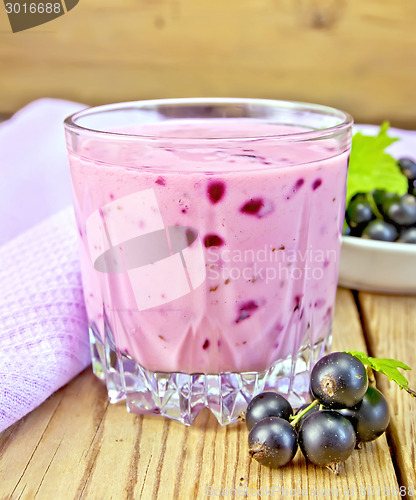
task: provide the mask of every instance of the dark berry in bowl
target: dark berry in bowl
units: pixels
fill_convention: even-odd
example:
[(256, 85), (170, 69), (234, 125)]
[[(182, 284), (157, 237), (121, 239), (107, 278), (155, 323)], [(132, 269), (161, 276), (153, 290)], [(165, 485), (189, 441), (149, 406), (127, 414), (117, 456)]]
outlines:
[(397, 230), (395, 226), (389, 223), (382, 220), (374, 220), (369, 223), (363, 231), (362, 236), (363, 238), (382, 241), (392, 242), (396, 240), (398, 235)]
[(352, 236), (351, 232), (351, 228), (346, 224), (344, 224), (343, 233), (344, 236)]
[(360, 195), (352, 199), (348, 205), (346, 212), (346, 220), (348, 225), (351, 229), (351, 235), (360, 236), (364, 228), (368, 223), (370, 221), (376, 217), (373, 212), (371, 206), (364, 195)]
[(400, 203), (401, 196), (396, 193), (390, 193), (386, 192), (384, 196), (381, 200), (381, 205), (379, 206), (379, 210), (381, 214), (382, 214), (384, 218), (388, 219), (388, 215), (390, 208), (393, 204), (397, 204)]
[(412, 180), (416, 179), (416, 163), (413, 159), (406, 157), (404, 157), (399, 159), (397, 163), (401, 171), (406, 177), (407, 179)]
[(390, 193), (388, 193), (384, 190), (377, 189), (373, 191), (372, 194), (374, 201), (379, 209), (382, 205), (383, 201), (384, 203), (385, 197)]
[(416, 199), (413, 195), (405, 194), (400, 198), (399, 202), (392, 203), (389, 207), (387, 214), (388, 219), (398, 226), (410, 226), (416, 223)]
[(400, 200), (400, 196), (395, 193), (388, 192), (384, 190), (377, 189), (372, 192), (372, 195), (375, 203), (380, 213), (384, 214), (384, 212), (383, 205), (386, 209), (393, 201), (398, 201)]
[(416, 227), (413, 227), (402, 230), (401, 232), (398, 240), (399, 242), (416, 244)]

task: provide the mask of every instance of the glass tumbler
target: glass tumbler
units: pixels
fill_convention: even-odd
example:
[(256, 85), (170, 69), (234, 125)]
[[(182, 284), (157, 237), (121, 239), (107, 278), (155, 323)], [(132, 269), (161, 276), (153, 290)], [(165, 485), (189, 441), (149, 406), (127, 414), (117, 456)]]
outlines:
[(65, 128), (79, 236), (81, 268), (90, 335), (94, 373), (106, 383), (111, 403), (125, 399), (129, 411), (162, 415), (189, 425), (203, 408), (208, 407), (222, 425), (236, 421), (252, 397), (265, 389), (278, 391), (298, 406), (307, 398), (310, 371), (330, 340), (337, 280), (352, 121), (348, 114), (325, 106), (294, 102), (255, 99), (207, 98), (138, 101), (90, 108), (66, 119)]

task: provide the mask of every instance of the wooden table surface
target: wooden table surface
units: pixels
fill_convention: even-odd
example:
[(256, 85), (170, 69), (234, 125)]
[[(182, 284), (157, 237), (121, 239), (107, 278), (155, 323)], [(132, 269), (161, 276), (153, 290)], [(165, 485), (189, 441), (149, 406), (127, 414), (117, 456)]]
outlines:
[[(416, 400), (381, 376), (377, 383), (388, 399), (391, 412), (391, 423), (386, 435), (354, 452), (337, 477), (328, 470), (307, 464), (299, 451), (291, 464), (282, 469), (271, 470), (250, 459), (247, 453), (247, 430), (242, 423), (221, 428), (208, 411), (202, 412), (190, 428), (160, 417), (137, 416), (127, 413), (124, 404), (108, 405), (105, 387), (87, 369), (69, 384), (50, 397), (44, 404), (0, 435), (0, 499), (31, 499), (60, 500), (86, 498), (91, 499), (146, 499), (259, 498), (361, 498), (412, 497), (416, 486), (415, 455), (416, 425)], [(351, 290), (338, 289), (332, 350), (367, 350), (372, 356), (397, 358), (416, 368), (416, 297), (393, 296), (359, 293), (355, 300)], [(411, 387), (416, 387), (416, 371), (407, 372)]]

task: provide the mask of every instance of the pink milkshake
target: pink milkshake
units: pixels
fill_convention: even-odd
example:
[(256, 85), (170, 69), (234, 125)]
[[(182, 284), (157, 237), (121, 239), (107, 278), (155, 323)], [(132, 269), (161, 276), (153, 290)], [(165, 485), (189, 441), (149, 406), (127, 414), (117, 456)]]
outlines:
[(301, 402), (308, 389), (305, 383), (309, 369), (322, 352), (330, 334), (336, 288), (351, 126), (350, 117), (329, 108), (258, 100), (201, 100), (151, 101), (124, 105), (98, 108), (81, 113), (66, 122), (75, 209), (80, 233), (80, 253), (86, 305), (89, 318), (95, 373), (106, 380), (111, 401), (126, 398), (130, 411), (159, 413), (190, 424), (203, 407), (208, 405), (221, 423), (234, 422), (250, 397), (269, 386), (289, 396), (295, 402)]

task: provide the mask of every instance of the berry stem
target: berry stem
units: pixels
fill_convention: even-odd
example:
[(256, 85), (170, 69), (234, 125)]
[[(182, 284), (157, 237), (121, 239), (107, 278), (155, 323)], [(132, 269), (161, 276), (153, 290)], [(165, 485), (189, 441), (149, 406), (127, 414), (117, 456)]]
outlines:
[(404, 387), (404, 390), (410, 394), (411, 396), (416, 397), (416, 391), (415, 391), (408, 387)]
[(368, 365), (366, 365), (366, 368), (369, 385), (373, 387), (376, 387), (376, 381), (373, 369)]
[(314, 400), (312, 403), (299, 413), (298, 414), (294, 416), (293, 420), (291, 420), (290, 424), (293, 426), (295, 426), (304, 415), (311, 409), (319, 404), (319, 402), (318, 400)]
[(383, 220), (383, 217), (378, 208), (376, 204), (373, 196), (372, 193), (366, 193), (366, 198), (371, 207), (373, 212), (377, 219), (382, 220)]

